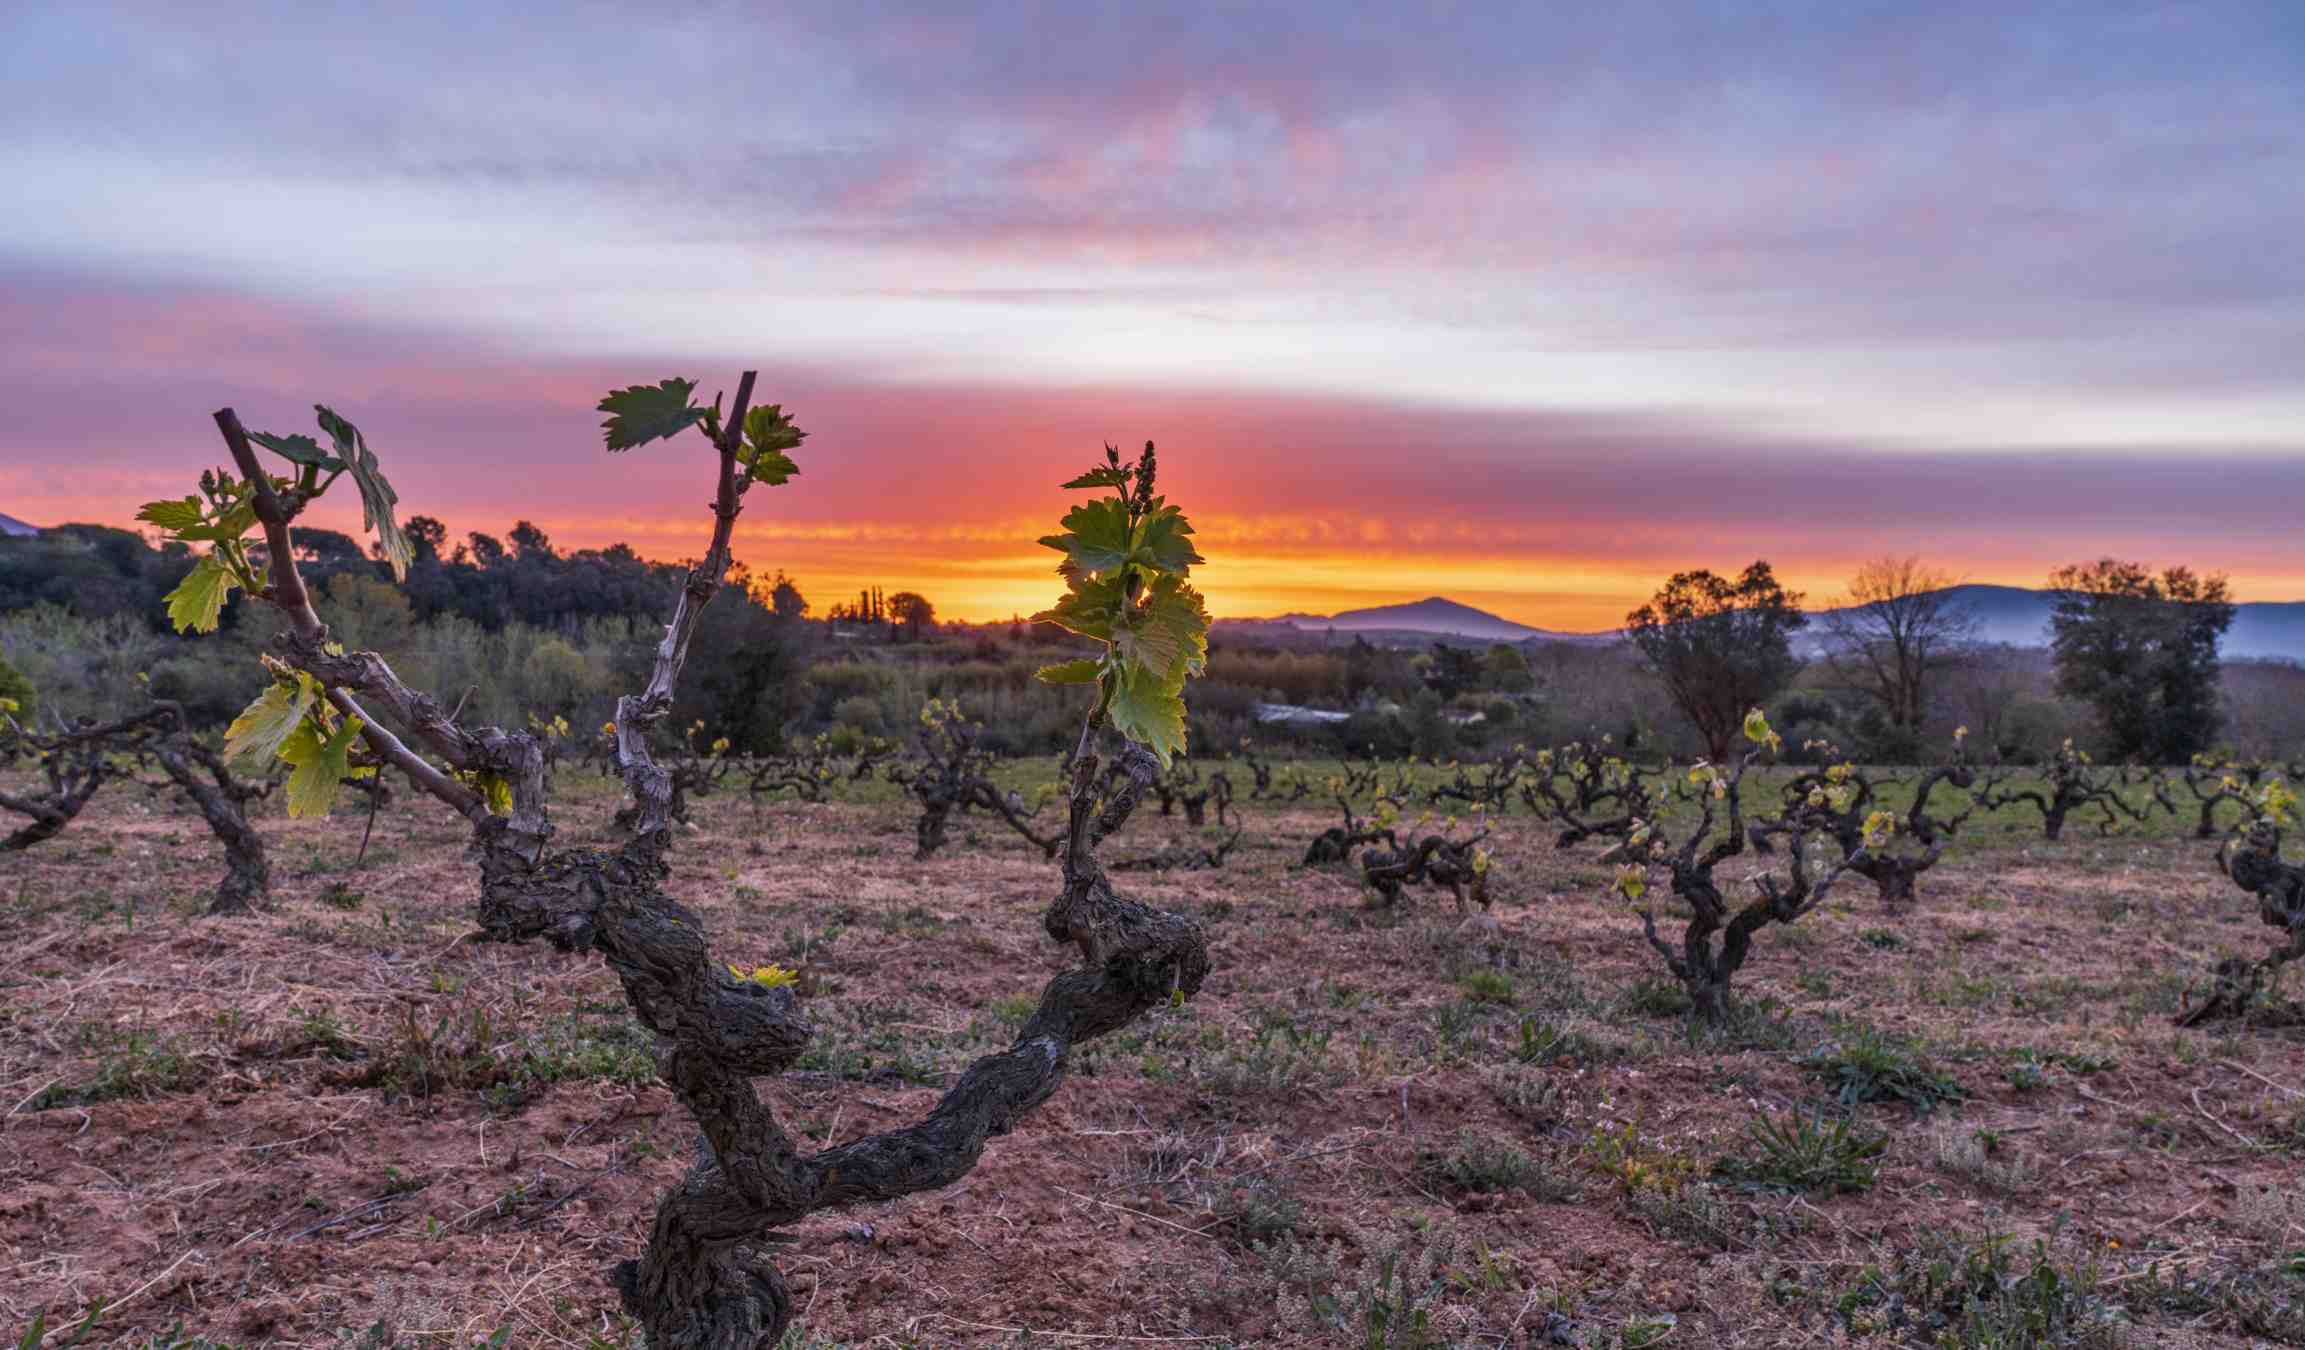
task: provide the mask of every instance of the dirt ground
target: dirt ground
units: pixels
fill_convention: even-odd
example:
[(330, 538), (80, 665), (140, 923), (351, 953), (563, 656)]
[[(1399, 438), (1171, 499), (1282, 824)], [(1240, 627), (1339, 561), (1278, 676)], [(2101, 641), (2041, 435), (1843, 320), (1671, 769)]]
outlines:
[[(1196, 1002), (1095, 1044), (1058, 1095), (954, 1188), (803, 1224), (782, 1258), (805, 1314), (794, 1346), (1668, 1346), (2305, 1344), (2305, 1030), (2278, 1022), (2180, 1032), (2169, 1019), (2219, 955), (2266, 951), (2272, 936), (2197, 841), (2166, 834), (2046, 842), (2014, 821), (1972, 830), (1899, 918), (1854, 877), (1825, 912), (1763, 934), (1740, 985), (1745, 1016), (1727, 1032), (1691, 1033), (1680, 997), (1588, 844), (1562, 853), (1525, 813), (1496, 821), (1495, 930), (1464, 929), (1445, 892), (1374, 910), (1351, 872), (1296, 865), (1331, 811), (1249, 803), (1245, 841), (1223, 870), (1125, 875), (1134, 893), (1207, 920), (1218, 966)], [(635, 1346), (604, 1273), (639, 1247), (657, 1194), (683, 1170), (693, 1136), (600, 962), (466, 940), (474, 878), (448, 813), (403, 792), (357, 867), (358, 814), (324, 828), (266, 813), (278, 905), (254, 919), (197, 916), (222, 862), (195, 815), (120, 789), (57, 839), (0, 866), (0, 1336), (44, 1313), (53, 1331), (108, 1303), (83, 1346)], [(698, 802), (673, 889), (707, 916), (727, 961), (799, 966), (819, 1036), (801, 1072), (762, 1085), (785, 1119), (816, 1142), (842, 1141), (919, 1116), (970, 1058), (1005, 1044), (1065, 956), (1038, 929), (1056, 869), (993, 820), (963, 821), (945, 855), (917, 862), (903, 802), (754, 805), (727, 793)], [(565, 841), (606, 822), (611, 788), (570, 769), (559, 814)], [(1105, 848), (1110, 863), (1188, 833), (1149, 811)], [(1758, 1129), (1793, 1135), (1772, 1155)]]

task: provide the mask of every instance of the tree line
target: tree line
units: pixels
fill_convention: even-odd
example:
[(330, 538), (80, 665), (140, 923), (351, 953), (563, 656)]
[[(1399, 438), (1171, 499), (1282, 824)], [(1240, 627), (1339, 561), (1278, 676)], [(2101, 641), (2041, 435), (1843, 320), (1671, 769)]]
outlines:
[[(2224, 729), (2219, 646), (2235, 615), (2226, 579), (2174, 566), (2157, 573), (2139, 563), (2105, 558), (2052, 572), (2051, 652), (2057, 693), (2089, 708), (2108, 758), (2180, 764), (2213, 749)], [(1796, 651), (1794, 638), (1811, 624), (1799, 593), (1786, 590), (1766, 560), (1757, 560), (1733, 579), (1702, 569), (1675, 574), (1625, 621), (1630, 640), (1715, 763), (1727, 760), (1747, 711), (1779, 699), (1808, 665)], [(1916, 758), (1940, 682), (1977, 652), (1977, 621), (1952, 591), (1956, 579), (1911, 557), (1887, 557), (1863, 563), (1850, 584), (1848, 603), (1825, 615), (1819, 686), (1853, 697), (1865, 706), (1876, 761), (1909, 762)]]

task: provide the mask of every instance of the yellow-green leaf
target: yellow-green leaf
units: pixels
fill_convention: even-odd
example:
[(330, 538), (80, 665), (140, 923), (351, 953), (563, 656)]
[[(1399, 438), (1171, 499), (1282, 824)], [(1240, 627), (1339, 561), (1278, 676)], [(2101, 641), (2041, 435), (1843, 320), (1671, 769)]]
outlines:
[(1061, 521), (1068, 533), (1043, 537), (1038, 542), (1068, 555), (1063, 570), (1073, 569), (1092, 575), (1108, 572), (1126, 562), (1130, 548), (1127, 506), (1117, 497), (1097, 499), (1074, 506)]
[(179, 584), (164, 598), (172, 626), (178, 631), (213, 632), (218, 625), (223, 604), (235, 582), (231, 572), (211, 554), (202, 557)]
[(1100, 641), (1110, 641), (1113, 636), (1113, 622), (1120, 608), (1122, 592), (1120, 578), (1116, 575), (1096, 579), (1075, 572), (1068, 580), (1068, 592), (1053, 609), (1034, 615), (1032, 621), (1053, 623), (1079, 635)]
[(1181, 693), (1181, 679), (1172, 684), (1141, 669), (1124, 671), (1118, 679), (1106, 710), (1114, 728), (1126, 737), (1152, 749), (1165, 769), (1174, 755), (1184, 752), (1186, 739), (1185, 711)]
[(199, 525), (205, 517), (205, 511), (197, 497), (188, 496), (180, 500), (153, 501), (143, 505), (136, 518), (150, 523), (173, 534)]
[(1176, 575), (1161, 575), (1154, 583), (1145, 603), (1129, 611), (1127, 626), (1114, 632), (1115, 648), (1126, 665), (1140, 665), (1166, 685), (1179, 687), (1185, 678), (1200, 671), (1205, 663), (1210, 619), (1198, 592)]
[(268, 767), (304, 719), (318, 697), (318, 684), (301, 672), (293, 672), (293, 678), (274, 682), (236, 717), (226, 731), (225, 746), (227, 757), (235, 762), (260, 768)]
[(362, 727), (361, 718), (346, 718), (333, 734), (323, 735), (315, 720), (308, 717), (299, 722), (281, 748), (280, 757), (294, 767), (286, 787), (287, 809), (292, 818), (326, 815), (340, 790), (342, 780), (352, 774), (348, 755)]
[(1102, 662), (1093, 658), (1083, 658), (1042, 667), (1035, 672), (1035, 678), (1043, 682), (1053, 684), (1091, 684), (1096, 682), (1102, 669)]

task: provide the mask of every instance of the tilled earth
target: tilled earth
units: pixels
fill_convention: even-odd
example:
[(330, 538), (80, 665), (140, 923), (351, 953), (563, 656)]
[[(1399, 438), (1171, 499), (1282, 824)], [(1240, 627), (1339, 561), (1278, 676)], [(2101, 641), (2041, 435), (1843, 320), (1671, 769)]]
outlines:
[[(1823, 912), (1761, 935), (1728, 1032), (1691, 1033), (1679, 996), (1599, 862), (1521, 813), (1495, 822), (1494, 924), (1465, 923), (1443, 891), (1377, 910), (1349, 871), (1296, 865), (1330, 812), (1249, 803), (1246, 839), (1223, 870), (1123, 875), (1124, 889), (1207, 921), (1218, 966), (1197, 1001), (1093, 1045), (1061, 1092), (953, 1188), (802, 1224), (781, 1258), (805, 1311), (798, 1345), (1633, 1346), (2305, 1344), (2305, 1033), (2283, 1019), (2181, 1032), (2170, 1021), (2219, 955), (2265, 951), (2272, 936), (2200, 842), (2173, 837), (2041, 839), (1997, 822), (1925, 877), (1913, 912), (1891, 916), (1855, 877)], [(455, 820), (404, 792), (357, 865), (358, 815), (321, 827), (268, 814), (277, 906), (254, 919), (198, 915), (221, 863), (196, 816), (117, 791), (58, 839), (0, 865), (0, 1338), (104, 1310), (83, 1346), (636, 1346), (605, 1279), (692, 1155), (693, 1131), (653, 1075), (653, 1049), (597, 960), (470, 942), (461, 913), (475, 889)], [(1038, 928), (1056, 869), (993, 820), (964, 821), (944, 855), (917, 862), (903, 804), (752, 805), (725, 794), (700, 801), (672, 883), (733, 963), (797, 966), (819, 1037), (802, 1069), (762, 1089), (811, 1141), (840, 1142), (919, 1117), (969, 1059), (1005, 1044), (1065, 956)], [(1110, 863), (1190, 832), (1148, 810), (1104, 850)], [(580, 780), (560, 813), (570, 840), (614, 808), (606, 785)]]

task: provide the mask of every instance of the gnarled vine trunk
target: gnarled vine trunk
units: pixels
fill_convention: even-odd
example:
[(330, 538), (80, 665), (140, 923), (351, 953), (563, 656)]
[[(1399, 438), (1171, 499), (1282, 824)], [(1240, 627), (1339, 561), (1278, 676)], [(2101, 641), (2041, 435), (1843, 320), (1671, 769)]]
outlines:
[[(696, 1119), (705, 1141), (698, 1161), (660, 1203), (645, 1249), (612, 1273), (625, 1308), (644, 1326), (652, 1350), (772, 1350), (793, 1319), (791, 1292), (769, 1258), (783, 1227), (819, 1210), (880, 1201), (953, 1183), (974, 1167), (988, 1139), (1007, 1132), (1060, 1086), (1073, 1048), (1199, 989), (1210, 967), (1205, 938), (1195, 921), (1117, 896), (1096, 857), (1097, 845), (1127, 821), (1158, 772), (1152, 753), (1124, 743), (1109, 772), (1094, 752), (1103, 713), (1090, 715), (1070, 763), (1067, 829), (1053, 850), (1061, 856), (1061, 887), (1042, 918), (1045, 932), (1079, 951), (1079, 964), (1047, 981), (1039, 1005), (1010, 1048), (975, 1061), (919, 1124), (804, 1154), (751, 1084), (791, 1066), (813, 1034), (790, 988), (743, 977), (713, 956), (705, 923), (663, 891), (678, 781), (651, 753), (650, 731), (667, 716), (699, 615), (725, 577), (739, 493), (736, 455), (755, 376), (745, 373), (721, 438), (713, 542), (687, 579), (643, 690), (617, 702), (614, 758), (631, 800), (629, 841), (614, 850), (554, 849), (546, 802), (547, 756), (538, 736), (488, 727), (468, 730), (428, 696), (405, 685), (375, 653), (346, 653), (330, 643), (293, 564), (292, 508), (275, 493), (229, 408), (216, 421), (248, 481), (276, 570), (264, 596), (290, 619), (276, 647), (292, 666), (317, 678), (339, 715), (360, 718), (370, 751), (470, 821), (482, 885), (476, 916), (487, 939), (514, 942), (542, 939), (567, 952), (598, 952), (618, 978), (636, 1017), (662, 1040), (661, 1077)], [(371, 715), (360, 700), (369, 700), (451, 766), (445, 773)], [(498, 816), (474, 784), (489, 779), (509, 792), (510, 811)]]

